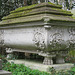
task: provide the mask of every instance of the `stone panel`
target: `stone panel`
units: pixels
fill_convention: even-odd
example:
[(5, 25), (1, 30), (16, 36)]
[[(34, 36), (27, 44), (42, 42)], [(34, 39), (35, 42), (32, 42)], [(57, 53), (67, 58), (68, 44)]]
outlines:
[(7, 71), (1, 70), (0, 71), (0, 75), (12, 75), (12, 73)]
[(48, 49), (51, 50), (67, 50), (71, 48), (71, 46), (74, 50), (75, 46), (75, 28), (73, 27), (58, 27), (54, 26), (56, 27), (51, 27), (51, 29), (48, 29)]

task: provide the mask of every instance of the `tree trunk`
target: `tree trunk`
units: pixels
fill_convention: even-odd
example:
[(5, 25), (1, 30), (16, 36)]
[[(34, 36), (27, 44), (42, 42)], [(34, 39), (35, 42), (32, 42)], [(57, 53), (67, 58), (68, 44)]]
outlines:
[(38, 2), (38, 0), (32, 0), (32, 4), (37, 4)]
[(24, 0), (24, 6), (28, 5), (27, 4), (27, 0)]

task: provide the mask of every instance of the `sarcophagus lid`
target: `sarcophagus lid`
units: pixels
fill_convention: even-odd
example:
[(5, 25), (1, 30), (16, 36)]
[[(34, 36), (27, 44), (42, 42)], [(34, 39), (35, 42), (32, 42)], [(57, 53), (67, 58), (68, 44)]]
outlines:
[(5, 45), (9, 47), (16, 48), (24, 49), (29, 50), (39, 50), (37, 49), (42, 50), (48, 51), (59, 50), (67, 50), (71, 48), (72, 49), (74, 49), (75, 47), (75, 19), (73, 19), (72, 15), (73, 14), (69, 11), (62, 10), (62, 7), (60, 5), (56, 5), (49, 2), (45, 3), (36, 4), (28, 6), (22, 7), (10, 12), (11, 13), (7, 16), (3, 17), (3, 19), (0, 23), (0, 28), (2, 32), (3, 29), (3, 33), (1, 33), (5, 35), (2, 35), (4, 42)]

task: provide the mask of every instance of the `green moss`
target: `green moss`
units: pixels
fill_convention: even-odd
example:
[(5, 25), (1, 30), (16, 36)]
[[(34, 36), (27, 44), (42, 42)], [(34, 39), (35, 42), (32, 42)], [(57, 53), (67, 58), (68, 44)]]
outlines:
[(70, 50), (70, 52), (68, 54), (74, 57), (75, 57), (75, 50)]
[(75, 17), (71, 17), (74, 19), (75, 19)]
[(37, 21), (41, 21), (42, 19), (42, 17), (40, 17), (44, 15), (35, 15), (36, 16), (32, 15), (34, 16), (29, 16), (16, 18), (5, 20), (4, 20), (0, 22), (0, 25), (7, 25), (16, 24), (29, 22), (32, 22), (35, 21), (33, 22)]
[(38, 4), (33, 4), (33, 5), (21, 7), (16, 9), (16, 10), (9, 12), (12, 13), (22, 11), (27, 10), (25, 9), (29, 9), (36, 6)]
[[(30, 13), (28, 12), (31, 12), (33, 10), (35, 10), (37, 7), (37, 9), (41, 7), (46, 7), (44, 6), (49, 7), (51, 8), (51, 11), (48, 11), (49, 14), (55, 14), (68, 15), (66, 14), (71, 15), (72, 15), (71, 12), (65, 11), (61, 9), (55, 7), (62, 7), (60, 5), (56, 5), (52, 3), (48, 2), (48, 3), (34, 4), (29, 6), (21, 7), (15, 10), (10, 12), (11, 14), (5, 17), (3, 17), (3, 20), (15, 18), (22, 17), (28, 15), (32, 15), (41, 13), (39, 14), (43, 13), (47, 13), (44, 11), (45, 12), (42, 11), (38, 12), (40, 11), (35, 12), (37, 11)], [(54, 6), (52, 6), (50, 7), (51, 4), (52, 5)], [(48, 5), (49, 6), (47, 6), (47, 5)], [(33, 8), (34, 9), (32, 9), (32, 8)], [(50, 5), (49, 5), (49, 4), (50, 4)]]
[(28, 10), (26, 11), (19, 12), (17, 13), (13, 13), (7, 16), (2, 18), (3, 20), (8, 19), (16, 18), (25, 16), (25, 15), (31, 11), (33, 10)]
[[(65, 11), (61, 9), (55, 9), (55, 8), (52, 8), (51, 11), (40, 11), (40, 12), (39, 11), (37, 12), (35, 11), (35, 12), (31, 12), (32, 10), (22, 11), (23, 12), (13, 13), (5, 17), (3, 17), (3, 20), (6, 20), (6, 19), (18, 18), (18, 17), (24, 17), (24, 16), (28, 16), (28, 15), (43, 14), (46, 13), (46, 14), (57, 14), (57, 16), (60, 14), (60, 15), (68, 15), (68, 16), (71, 16), (72, 15), (71, 12)], [(33, 10), (34, 10), (34, 9)]]
[[(32, 19), (34, 18), (34, 16), (36, 16), (36, 15), (41, 15), (41, 14), (43, 15), (43, 14), (48, 14), (50, 16), (50, 18), (52, 18), (53, 20), (61, 20), (64, 21), (64, 19), (68, 21), (70, 18), (71, 17), (72, 20), (71, 14), (72, 15), (70, 11), (65, 11), (65, 10), (60, 9), (61, 6), (60, 5), (55, 5), (56, 4), (50, 3), (49, 1), (48, 3), (34, 4), (35, 5), (25, 6), (25, 7), (21, 7), (13, 11), (11, 11), (11, 14), (5, 17), (3, 17), (3, 22), (4, 20), (7, 22), (4, 22), (4, 25), (6, 23), (8, 24), (8, 23), (17, 23), (17, 22), (21, 22), (22, 23), (22, 22), (29, 22), (29, 21), (33, 21)], [(44, 9), (44, 7), (47, 7), (48, 10)], [(32, 18), (29, 19), (28, 17), (31, 16)], [(37, 20), (37, 17), (35, 17), (35, 20)], [(65, 17), (68, 16), (68, 18)], [(61, 18), (63, 16), (63, 18)], [(22, 18), (22, 20), (20, 18)], [(39, 18), (38, 19), (39, 20)], [(46, 11), (45, 11), (46, 10)], [(43, 16), (42, 16), (43, 17)], [(66, 18), (66, 19), (65, 18)], [(69, 19), (68, 19), (69, 18)], [(16, 21), (17, 20), (17, 21)]]
[(61, 9), (51, 8), (53, 9), (60, 12), (67, 14), (71, 14), (71, 15), (73, 14), (69, 11), (68, 11)]
[[(28, 6), (26, 6), (18, 8), (16, 10), (9, 12), (12, 13), (22, 11), (35, 7), (37, 5), (38, 8), (38, 5), (41, 6), (43, 6), (43, 4), (45, 5), (45, 3), (42, 3), (40, 4), (35, 4)], [(49, 2), (47, 3), (56, 7), (62, 8), (62, 6), (61, 5), (57, 5)]]
[(50, 4), (57, 7), (62, 8), (62, 6), (61, 5), (57, 5), (50, 2), (47, 2)]

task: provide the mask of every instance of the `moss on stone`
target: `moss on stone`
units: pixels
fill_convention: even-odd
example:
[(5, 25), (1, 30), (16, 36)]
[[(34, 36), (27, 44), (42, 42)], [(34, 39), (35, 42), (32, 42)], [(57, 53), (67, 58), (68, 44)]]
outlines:
[(54, 10), (67, 14), (71, 14), (71, 15), (73, 14), (69, 11), (68, 11), (61, 9), (51, 8)]
[(7, 16), (2, 18), (3, 20), (8, 19), (16, 18), (25, 16), (25, 15), (31, 11), (33, 10), (28, 10), (26, 11), (19, 12), (17, 13), (13, 13)]
[[(52, 8), (48, 7), (46, 7), (51, 9), (47, 10), (45, 9), (41, 10), (40, 8), (36, 9), (33, 9), (19, 12), (12, 13), (9, 15), (5, 17), (3, 17), (3, 20), (15, 18), (27, 16), (31, 15), (42, 14), (44, 13), (49, 14), (57, 14), (58, 17), (59, 13), (61, 15), (65, 15), (72, 16), (71, 12), (70, 11), (66, 11), (61, 9)], [(38, 11), (38, 9), (39, 9), (39, 10)], [(34, 10), (35, 10), (35, 11), (34, 12)], [(46, 11), (45, 12), (45, 10), (46, 10)], [(33, 11), (33, 12), (32, 13), (32, 11)]]
[(57, 5), (50, 2), (47, 2), (50, 4), (57, 7), (62, 8), (62, 5)]
[(16, 10), (9, 12), (12, 13), (23, 11), (34, 7), (38, 4), (33, 4), (33, 5), (21, 7), (16, 9)]
[(75, 17), (71, 17), (74, 19), (75, 19)]
[(11, 14), (3, 18), (3, 20), (0, 24), (0, 25), (13, 24), (21, 23), (35, 21), (42, 20), (44, 16), (47, 16), (51, 18), (49, 19), (56, 21), (54, 20), (59, 21), (65, 21), (69, 22), (67, 21), (74, 22), (75, 22), (75, 20), (71, 17), (72, 15), (70, 11), (66, 11), (61, 9), (60, 10), (61, 6), (56, 5), (49, 2), (50, 3), (46, 3), (36, 4), (32, 5), (19, 8), (13, 11), (11, 11)]
[[(35, 4), (28, 6), (21, 7), (16, 9), (16, 10), (9, 12), (12, 13), (23, 11), (28, 9), (36, 7), (35, 8), (39, 7), (38, 6), (42, 7), (40, 6), (45, 6), (45, 3), (40, 3), (42, 4)], [(48, 2), (48, 4), (53, 5), (55, 7), (63, 8), (62, 7), (61, 5), (58, 5)]]
[(37, 21), (41, 21), (43, 17), (43, 15), (41, 13), (40, 15), (36, 15), (23, 17), (16, 18), (5, 20), (1, 21), (0, 24), (1, 25), (7, 25), (16, 24), (23, 23), (31, 22), (35, 21), (33, 22)]
[[(58, 15), (60, 14), (60, 15), (68, 15), (68, 16), (71, 16), (72, 15), (71, 12), (65, 11), (61, 9), (58, 9), (62, 7), (60, 5), (55, 5), (55, 4), (49, 2), (48, 3), (34, 4), (29, 6), (21, 7), (15, 10), (10, 12), (11, 14), (7, 16), (2, 18), (4, 20), (6, 20), (6, 19), (18, 18), (18, 17), (28, 16), (29, 15), (41, 14), (41, 13), (50, 13), (50, 14), (57, 14)], [(51, 10), (48, 11), (45, 11), (46, 9), (44, 10), (44, 12), (41, 10), (41, 11), (35, 11), (35, 12), (31, 12), (32, 10), (35, 10), (35, 9), (37, 10), (38, 9), (43, 7), (48, 7), (48, 8), (51, 8)], [(31, 13), (29, 13), (30, 11)], [(51, 5), (52, 5), (52, 6)], [(36, 9), (37, 8), (37, 9)]]

